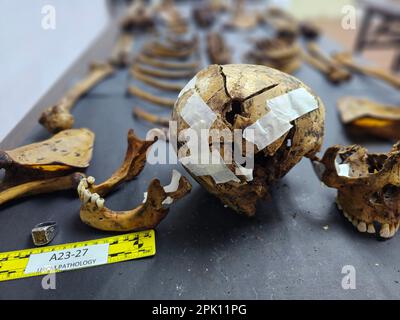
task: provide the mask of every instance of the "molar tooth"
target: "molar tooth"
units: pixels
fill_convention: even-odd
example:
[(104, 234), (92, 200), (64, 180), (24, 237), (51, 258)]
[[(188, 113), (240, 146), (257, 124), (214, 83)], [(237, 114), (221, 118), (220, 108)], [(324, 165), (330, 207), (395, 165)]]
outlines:
[(383, 238), (389, 238), (390, 236), (390, 231), (389, 224), (386, 223), (382, 225), (380, 232), (380, 236)]
[(369, 224), (368, 225), (367, 232), (373, 234), (376, 232), (373, 224), (371, 223)]
[(399, 222), (395, 224), (395, 232), (397, 232), (399, 228), (400, 224)]
[(364, 221), (360, 221), (357, 226), (358, 231), (361, 232), (365, 232), (367, 231), (367, 227), (365, 222)]
[(336, 203), (339, 210), (343, 210), (342, 206), (341, 206), (337, 200), (336, 199)]
[(83, 195), (83, 200), (84, 204), (88, 203), (91, 197), (91, 194), (89, 190), (84, 190)]
[(91, 203), (95, 203), (100, 197), (97, 193), (93, 193), (95, 194), (92, 194), (90, 201)]
[(80, 185), (81, 183), (84, 188), (88, 188), (88, 185), (87, 180), (88, 179), (85, 178), (81, 179), (80, 183)]
[(354, 218), (352, 222), (353, 226), (357, 227), (358, 225), (358, 221), (359, 223), (358, 219)]
[(93, 176), (89, 176), (87, 179), (87, 183), (89, 183), (91, 185), (95, 183), (95, 178)]
[(102, 209), (104, 206), (104, 202), (106, 201), (102, 198), (100, 198), (96, 200), (96, 204), (99, 209)]

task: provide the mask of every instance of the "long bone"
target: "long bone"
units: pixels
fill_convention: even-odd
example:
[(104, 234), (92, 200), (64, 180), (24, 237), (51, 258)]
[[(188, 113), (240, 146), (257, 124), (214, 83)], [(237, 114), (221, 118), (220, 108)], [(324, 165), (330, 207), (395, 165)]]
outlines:
[(344, 53), (337, 53), (331, 56), (336, 61), (352, 71), (380, 79), (398, 89), (400, 88), (400, 78), (392, 74), (388, 73), (381, 69), (372, 67), (364, 66), (360, 65), (353, 61), (351, 54), (343, 52)]
[(53, 133), (72, 128), (74, 123), (74, 118), (71, 112), (77, 101), (93, 87), (102, 80), (112, 74), (114, 71), (113, 67), (108, 63), (93, 63), (90, 67), (89, 72), (86, 77), (77, 83), (61, 98), (57, 104), (46, 109), (42, 114), (38, 122), (43, 125), (48, 130)]

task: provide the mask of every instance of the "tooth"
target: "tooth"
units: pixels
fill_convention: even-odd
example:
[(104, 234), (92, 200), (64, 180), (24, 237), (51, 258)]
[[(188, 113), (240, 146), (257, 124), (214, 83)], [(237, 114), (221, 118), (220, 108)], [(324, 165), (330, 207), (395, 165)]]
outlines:
[(343, 215), (347, 218), (350, 216), (344, 211), (343, 210)]
[(90, 175), (87, 179), (87, 183), (89, 183), (91, 185), (95, 183), (95, 178), (91, 176)]
[(358, 231), (361, 232), (366, 232), (367, 228), (366, 223), (362, 221), (360, 221), (357, 226)]
[(91, 197), (91, 194), (89, 190), (84, 190), (83, 195), (83, 200), (84, 204), (88, 203)]
[(380, 236), (384, 238), (389, 238), (390, 236), (390, 231), (389, 224), (386, 223), (382, 225), (380, 232)]
[(100, 197), (97, 193), (93, 193), (95, 194), (92, 194), (90, 201), (91, 203), (95, 203)]
[(102, 198), (100, 198), (96, 200), (96, 204), (99, 209), (102, 209), (104, 206), (104, 202), (106, 201)]
[(359, 223), (358, 219), (356, 219), (354, 218), (352, 222), (353, 226), (357, 227), (358, 225), (358, 221)]
[(81, 184), (85, 187), (83, 188), (88, 188), (87, 180), (88, 179), (84, 178), (79, 182), (81, 183), (83, 183)]
[(373, 224), (371, 223), (372, 224), (368, 224), (367, 232), (370, 233), (375, 233), (376, 232)]
[(343, 209), (341, 205), (340, 205), (338, 201), (336, 201), (337, 206), (339, 210), (342, 210)]
[(400, 224), (400, 223), (396, 223), (395, 226), (395, 232), (397, 232), (399, 228)]

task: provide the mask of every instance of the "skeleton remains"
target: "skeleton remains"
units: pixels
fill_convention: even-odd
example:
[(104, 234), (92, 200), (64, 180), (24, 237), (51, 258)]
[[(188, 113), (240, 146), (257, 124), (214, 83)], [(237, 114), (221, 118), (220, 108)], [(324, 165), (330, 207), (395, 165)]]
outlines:
[(329, 187), (336, 188), (338, 192), (336, 201), (343, 214), (360, 232), (377, 233), (383, 238), (392, 238), (399, 228), (400, 220), (400, 178), (399, 174), (400, 166), (400, 146), (398, 142), (389, 153), (370, 153), (363, 147), (356, 145), (345, 147), (337, 145), (328, 148), (321, 160), (316, 157), (313, 161), (314, 167), (322, 182)]
[[(227, 205), (237, 211), (252, 217), (255, 213), (257, 200), (266, 196), (270, 185), (283, 176), (304, 157), (313, 157), (320, 148), (322, 142), (324, 126), (324, 107), (320, 99), (299, 80), (277, 70), (262, 66), (248, 65), (212, 65), (197, 74), (181, 92), (174, 108), (172, 119), (177, 121), (177, 132), (171, 132), (171, 136), (178, 139), (178, 157), (192, 177), (210, 192), (218, 197)], [(185, 135), (189, 129), (195, 132), (211, 130), (233, 134), (235, 129), (240, 132), (239, 141), (235, 141), (235, 149), (245, 145), (253, 145), (255, 150), (250, 156), (254, 161), (254, 168), (243, 168), (244, 162), (236, 158), (229, 163), (221, 158), (231, 152), (224, 147), (232, 145), (232, 140), (225, 140), (223, 145), (216, 146), (212, 142), (213, 155), (220, 162), (205, 164), (190, 162), (193, 150), (188, 147)], [(239, 153), (244, 155), (244, 147)]]
[(89, 129), (73, 129), (63, 131), (55, 135), (50, 139), (41, 142), (35, 143), (7, 151), (0, 151), (0, 168), (5, 170), (5, 174), (0, 186), (0, 205), (17, 198), (32, 195), (76, 188), (79, 180), (85, 176), (77, 171), (81, 171), (88, 167), (91, 159), (94, 140), (94, 135)]
[(39, 122), (41, 124), (52, 133), (56, 133), (60, 131), (72, 128), (74, 123), (74, 118), (71, 111), (77, 101), (93, 87), (102, 80), (113, 73), (115, 71), (109, 63), (95, 63), (91, 65), (89, 72), (85, 78), (73, 86), (56, 105), (50, 107), (45, 110), (40, 117)]
[(367, 99), (351, 97), (344, 97), (338, 100), (338, 107), (342, 121), (351, 132), (355, 134), (365, 134), (372, 135), (383, 138), (396, 141), (400, 139), (400, 107), (383, 105)]

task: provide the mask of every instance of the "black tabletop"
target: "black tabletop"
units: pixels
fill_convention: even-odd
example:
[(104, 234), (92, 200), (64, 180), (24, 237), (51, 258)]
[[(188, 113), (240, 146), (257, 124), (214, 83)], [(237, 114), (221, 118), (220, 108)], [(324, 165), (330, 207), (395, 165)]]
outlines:
[[(0, 283), (0, 298), (77, 299), (131, 298), (136, 299), (274, 299), (338, 298), (343, 299), (368, 298), (400, 298), (400, 241), (397, 235), (389, 241), (378, 241), (374, 236), (358, 232), (339, 212), (334, 203), (335, 191), (321, 185), (308, 160), (304, 159), (271, 189), (272, 197), (270, 201), (260, 202), (255, 218), (246, 218), (223, 206), (220, 201), (194, 182), (180, 165), (147, 165), (138, 179), (120, 187), (118, 191), (107, 197), (107, 205), (114, 210), (127, 210), (138, 205), (150, 180), (156, 176), (164, 184), (168, 183), (173, 167), (191, 179), (194, 188), (189, 195), (172, 206), (169, 214), (156, 230), (157, 253), (154, 257), (56, 274), (56, 290), (42, 290), (42, 276)], [(79, 101), (74, 111), (76, 122), (75, 127), (88, 127), (96, 133), (94, 156), (87, 173), (96, 177), (97, 181), (105, 180), (120, 164), (125, 154), (127, 130), (132, 127), (143, 139), (150, 125), (132, 117), (132, 109), (136, 104), (158, 114), (169, 114), (166, 110), (125, 94), (128, 83), (133, 83), (125, 69), (100, 84)], [(31, 228), (39, 222), (53, 220), (58, 222), (60, 230), (52, 245), (111, 236), (109, 232), (101, 232), (84, 225), (79, 218), (79, 201), (73, 192), (59, 193), (13, 201), (0, 209), (0, 252), (33, 247), (30, 236)], [(368, 97), (383, 103), (398, 103), (398, 92), (377, 80), (356, 75), (350, 82), (334, 87), (319, 73), (304, 64), (295, 74), (315, 91), (322, 99), (326, 108), (326, 132), (323, 150), (331, 145), (360, 143), (375, 151), (389, 151), (391, 143), (368, 138), (358, 139), (348, 136), (341, 125), (336, 108), (337, 99), (346, 95)], [(235, 51), (235, 63), (250, 47), (248, 37), (256, 33), (224, 31), (230, 45)], [(347, 265), (355, 266), (356, 274), (356, 290), (342, 289), (342, 268)], [(49, 134), (38, 125), (23, 143), (29, 143), (47, 138)], [(322, 37), (319, 43), (327, 51), (340, 49), (331, 41)], [(142, 40), (138, 37), (134, 47), (139, 48)], [(257, 35), (264, 34), (263, 29), (258, 29)]]

